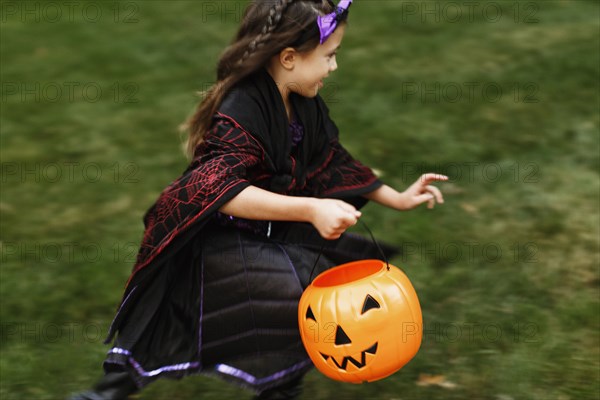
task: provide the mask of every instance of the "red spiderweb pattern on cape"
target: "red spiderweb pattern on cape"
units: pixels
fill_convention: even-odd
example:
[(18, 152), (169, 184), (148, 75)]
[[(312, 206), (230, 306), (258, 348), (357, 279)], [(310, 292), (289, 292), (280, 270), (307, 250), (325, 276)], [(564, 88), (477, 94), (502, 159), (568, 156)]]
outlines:
[(234, 188), (249, 185), (247, 171), (260, 162), (264, 154), (259, 144), (247, 133), (227, 121), (219, 120), (207, 135), (197, 151), (198, 155), (182, 175), (165, 188), (154, 205), (149, 209), (144, 218), (145, 230), (143, 239), (133, 271), (135, 273), (147, 265), (182, 231), (202, 218), (221, 199)]

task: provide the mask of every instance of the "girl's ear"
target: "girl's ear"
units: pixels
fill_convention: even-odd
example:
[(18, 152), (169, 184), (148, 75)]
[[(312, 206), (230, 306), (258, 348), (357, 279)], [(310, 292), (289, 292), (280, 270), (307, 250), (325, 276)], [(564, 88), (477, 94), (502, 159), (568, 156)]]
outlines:
[(282, 67), (290, 72), (294, 67), (299, 54), (297, 52), (293, 47), (288, 47), (284, 49), (279, 53), (279, 61)]

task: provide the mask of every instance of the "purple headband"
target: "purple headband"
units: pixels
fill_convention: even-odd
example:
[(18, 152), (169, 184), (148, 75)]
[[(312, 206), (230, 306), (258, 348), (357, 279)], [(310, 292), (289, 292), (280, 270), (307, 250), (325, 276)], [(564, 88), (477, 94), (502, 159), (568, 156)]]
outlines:
[(318, 16), (317, 21), (320, 33), (320, 44), (323, 44), (335, 30), (337, 27), (339, 22), (343, 21), (347, 16), (348, 10), (353, 0), (341, 0), (336, 8), (337, 9), (333, 12), (324, 16)]

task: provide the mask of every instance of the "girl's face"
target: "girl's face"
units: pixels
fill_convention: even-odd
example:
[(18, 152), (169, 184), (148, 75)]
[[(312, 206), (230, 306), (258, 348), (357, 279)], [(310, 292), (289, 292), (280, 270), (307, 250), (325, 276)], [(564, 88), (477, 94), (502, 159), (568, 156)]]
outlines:
[(345, 31), (345, 24), (341, 24), (328, 39), (324, 43), (319, 45), (312, 51), (304, 54), (300, 53), (296, 63), (292, 72), (292, 81), (289, 85), (289, 90), (305, 97), (315, 97), (320, 89), (323, 87), (323, 79), (329, 76), (329, 74), (337, 69), (336, 53), (341, 44)]

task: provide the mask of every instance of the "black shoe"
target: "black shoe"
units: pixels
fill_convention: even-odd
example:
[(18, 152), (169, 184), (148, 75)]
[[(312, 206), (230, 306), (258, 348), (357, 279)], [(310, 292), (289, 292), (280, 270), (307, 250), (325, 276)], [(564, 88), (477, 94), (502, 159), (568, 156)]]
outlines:
[(110, 372), (103, 377), (96, 385), (92, 391), (88, 391), (74, 395), (68, 400), (126, 400), (130, 394), (132, 394), (138, 391), (138, 387), (127, 372)]

